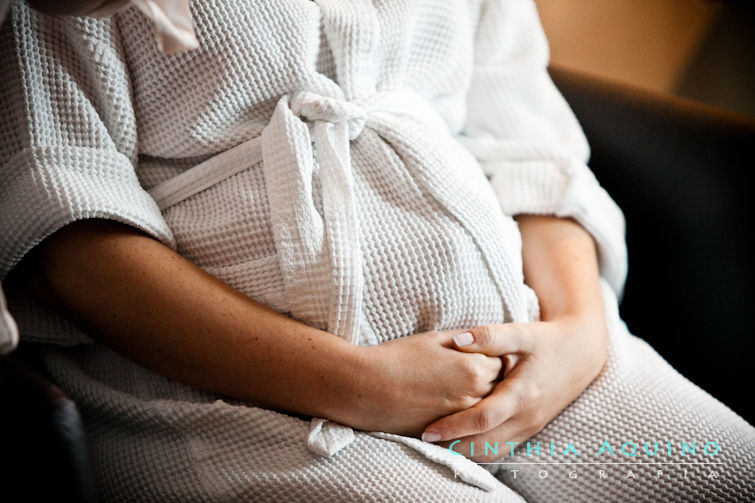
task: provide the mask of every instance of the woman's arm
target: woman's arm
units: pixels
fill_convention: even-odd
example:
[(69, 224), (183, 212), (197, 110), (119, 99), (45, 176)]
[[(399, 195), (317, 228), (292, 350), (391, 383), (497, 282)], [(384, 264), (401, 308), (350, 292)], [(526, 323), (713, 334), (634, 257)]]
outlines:
[[(522, 215), (516, 217), (522, 237), (522, 250), (525, 281), (538, 295), (542, 320), (573, 318), (591, 320), (597, 323), (596, 328), (605, 333), (603, 317), (603, 304), (599, 284), (598, 264), (595, 243), (591, 235), (573, 220), (548, 216)], [(597, 347), (599, 353), (603, 355), (603, 349)]]
[(471, 441), (521, 442), (538, 432), (581, 393), (600, 372), (606, 360), (607, 330), (599, 284), (598, 265), (594, 241), (587, 232), (571, 220), (545, 216), (524, 216), (517, 217), (522, 235), (525, 281), (537, 293), (541, 308), (541, 321), (527, 324), (486, 325), (474, 328), (465, 336), (455, 337), (460, 351), (499, 355), (509, 360), (504, 379), (489, 396), (467, 410), (441, 419), (428, 426), (422, 438), (432, 440), (449, 440), (463, 438), (462, 445), (468, 448)]
[(599, 373), (606, 358), (607, 334), (599, 282), (600, 275), (619, 295), (626, 275), (626, 252), (623, 215), (587, 167), (589, 148), (579, 124), (547, 73), (549, 51), (534, 0), (483, 0), (475, 32), (474, 69), (467, 97), (467, 118), (460, 140), (473, 154), (489, 177), (504, 214), (518, 216), (522, 238), (525, 281), (533, 288), (541, 303), (541, 321), (535, 323), (491, 325), (473, 328), (470, 334), (459, 338), (458, 349), (502, 356), (508, 362), (503, 380), (490, 396), (470, 409), (428, 425), (425, 439), (447, 439), (522, 441), (540, 430), (584, 390)]
[[(87, 220), (68, 225), (45, 240), (27, 260), (26, 271), (32, 271), (34, 289), (39, 298), (67, 315), (91, 336), (145, 366), (178, 381), (268, 407), (331, 419), (359, 428), (418, 434), (429, 421), (474, 404), (489, 392), (501, 366), (497, 358), (465, 354), (452, 349), (451, 334), (420, 334), (373, 348), (358, 348), (342, 339), (289, 318), (258, 303), (200, 269), (155, 240), (130, 227), (106, 220)], [(419, 405), (413, 396), (424, 397)], [(427, 356), (418, 360), (418, 352)]]

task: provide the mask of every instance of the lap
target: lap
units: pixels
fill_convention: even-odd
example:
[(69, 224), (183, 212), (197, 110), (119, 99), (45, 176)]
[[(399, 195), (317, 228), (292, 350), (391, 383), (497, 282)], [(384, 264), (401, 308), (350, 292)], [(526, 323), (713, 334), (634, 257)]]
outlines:
[[(497, 477), (524, 496), (527, 501), (548, 501), (557, 493), (560, 500), (617, 501), (643, 496), (655, 501), (736, 501), (750, 498), (755, 491), (755, 481), (752, 474), (755, 463), (755, 429), (724, 405), (678, 373), (644, 341), (631, 335), (618, 317), (615, 298), (607, 294), (610, 341), (608, 363), (599, 377), (568, 407), (537, 435), (529, 440), (532, 450), (527, 455), (526, 444), (517, 448), (516, 455), (501, 461), (516, 463), (545, 463), (536, 465), (498, 465)], [(540, 455), (533, 449), (540, 442)]]
[(189, 388), (156, 375), (101, 347), (47, 351), (46, 360), (55, 378), (81, 407), (87, 428), (90, 451), (103, 498), (107, 501), (256, 501), (402, 502), (406, 501), (451, 502), (464, 501), (497, 502), (522, 502), (522, 498), (502, 483), (491, 493), (457, 479), (452, 469), (429, 460), (416, 450), (396, 442), (357, 432), (355, 441), (331, 457), (318, 456), (306, 448), (305, 441), (309, 432), (309, 421), (291, 415), (254, 407)]
[[(538, 435), (529, 440), (531, 445), (541, 442), (539, 457), (521, 448), (514, 457), (502, 460), (508, 463), (548, 463), (535, 465), (498, 465), (499, 488), (491, 494), (454, 478), (452, 471), (404, 445), (357, 432), (355, 442), (332, 457), (319, 457), (304, 447), (310, 423), (295, 417), (228, 401), (161, 378), (100, 346), (47, 351), (47, 360), (54, 378), (83, 409), (94, 463), (105, 500), (200, 501), (317, 501), (521, 501), (517, 493), (531, 502), (559, 499), (621, 501), (642, 495), (652, 500), (672, 501), (745, 499), (755, 491), (752, 472), (755, 455), (755, 430), (725, 406), (678, 374), (648, 345), (628, 332), (619, 319), (615, 299), (607, 298), (610, 339), (610, 360), (597, 380)], [(624, 455), (621, 450), (629, 442), (637, 446), (637, 457)], [(706, 455), (704, 448), (713, 441), (718, 449), (713, 456)], [(658, 452), (653, 456), (644, 453), (646, 441), (651, 452), (658, 441)], [(571, 443), (578, 454), (562, 454)], [(682, 454), (682, 442), (696, 449)], [(605, 441), (610, 447), (597, 455)]]

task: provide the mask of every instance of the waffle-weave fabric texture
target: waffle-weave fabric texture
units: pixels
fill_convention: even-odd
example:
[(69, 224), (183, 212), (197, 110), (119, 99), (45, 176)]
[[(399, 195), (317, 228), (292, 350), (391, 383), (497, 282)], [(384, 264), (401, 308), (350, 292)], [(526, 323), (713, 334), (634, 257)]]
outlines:
[[(597, 439), (717, 441), (725, 467), (717, 480), (704, 477), (703, 465), (690, 465), (690, 476), (658, 479), (651, 465), (637, 466), (634, 478), (617, 462), (603, 466), (609, 477), (515, 477), (500, 464), (496, 479), (470, 461), (451, 464), (441, 448), (412, 439), (350, 431), (328, 424), (312, 444), (309, 420), (240, 403), (170, 381), (116, 355), (18, 291), (7, 295), (23, 339), (45, 343), (46, 360), (56, 381), (82, 406), (103, 497), (115, 501), (322, 500), (427, 501), (550, 501), (570, 496), (582, 500), (622, 500), (633, 492), (657, 501), (751, 499), (754, 433), (751, 426), (671, 369), (654, 351), (626, 331), (615, 308), (627, 270), (622, 214), (585, 166), (589, 150), (577, 122), (547, 75), (548, 49), (531, 0), (269, 1), (207, 1), (190, 3), (199, 48), (169, 55), (159, 53), (149, 21), (133, 6), (101, 20), (41, 16), (17, 1), (1, 34), (3, 124), (0, 128), (0, 276), (4, 277), (33, 246), (72, 220), (105, 217), (136, 226), (254, 299), (359, 344), (375, 344), (421, 331), (537, 319), (537, 299), (523, 281), (520, 237), (512, 216), (524, 213), (573, 217), (594, 236), (598, 249), (611, 339), (610, 360), (599, 379), (531, 442), (588, 442)], [(201, 191), (163, 207), (148, 193), (219, 155), (258, 141), (261, 160)], [(677, 451), (663, 461), (686, 462)], [(520, 454), (507, 461), (533, 461)]]

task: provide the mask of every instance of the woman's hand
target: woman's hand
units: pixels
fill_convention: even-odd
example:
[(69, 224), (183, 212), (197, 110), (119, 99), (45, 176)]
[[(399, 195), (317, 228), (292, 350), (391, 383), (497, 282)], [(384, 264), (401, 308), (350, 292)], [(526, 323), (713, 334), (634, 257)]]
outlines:
[(590, 235), (574, 221), (554, 217), (524, 216), (517, 218), (522, 237), (525, 282), (535, 291), (540, 302), (541, 322), (479, 326), (455, 337), (459, 352), (474, 352), (501, 357), (506, 363), (504, 378), (488, 397), (466, 410), (440, 419), (427, 426), (422, 437), (427, 441), (463, 440), (454, 446), (454, 451), (469, 455), (472, 440), (479, 447), (472, 459), (480, 461), (488, 458), (479, 449), (486, 441), (491, 445), (506, 446), (505, 442), (520, 442), (537, 433), (582, 392), (599, 373), (606, 361), (607, 329), (599, 283), (597, 253)]
[(422, 432), (426, 425), (440, 417), (467, 409), (473, 406), (492, 391), (501, 373), (502, 363), (500, 358), (487, 356), (481, 352), (461, 352), (454, 349), (453, 335), (462, 331), (450, 331), (421, 333), (393, 340), (377, 346), (360, 348), (362, 365), (356, 385), (360, 392), (355, 416), (347, 419), (348, 424), (366, 430), (374, 430), (416, 436)]
[[(557, 320), (524, 324), (482, 325), (456, 338), (459, 351), (480, 353), (492, 356), (500, 356), (508, 360), (504, 378), (487, 397), (468, 409), (443, 418), (427, 426), (423, 438), (429, 441), (446, 440), (447, 447), (452, 439), (461, 439), (452, 449), (479, 461), (490, 461), (510, 452), (506, 442), (522, 442), (541, 430), (585, 389), (599, 373), (605, 361), (605, 328), (601, 319), (564, 318)], [(492, 446), (497, 440), (500, 454), (486, 456), (481, 448), (487, 442)], [(468, 456), (472, 441), (477, 447), (474, 456)]]

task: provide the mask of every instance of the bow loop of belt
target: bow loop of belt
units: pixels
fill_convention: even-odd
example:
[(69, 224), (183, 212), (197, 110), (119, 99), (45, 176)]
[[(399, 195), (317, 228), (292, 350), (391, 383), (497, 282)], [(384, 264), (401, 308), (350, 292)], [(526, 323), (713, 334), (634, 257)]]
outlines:
[(322, 122), (334, 124), (341, 124), (345, 123), (348, 129), (348, 136), (350, 140), (356, 139), (364, 128), (367, 118), (367, 113), (365, 109), (354, 103), (334, 98), (322, 96), (311, 92), (303, 91), (297, 93), (290, 98), (290, 109), (295, 115), (315, 123)]
[[(287, 300), (293, 317), (324, 329), (353, 343), (358, 343), (362, 296), (362, 255), (359, 243), (359, 226), (354, 198), (353, 181), (349, 142), (359, 136), (365, 125), (368, 115), (363, 108), (347, 101), (303, 91), (280, 99), (269, 123), (262, 133), (262, 152), (271, 216), (273, 234), (280, 259)], [(313, 196), (315, 185), (319, 185), (322, 210), (321, 214)]]
[[(322, 328), (355, 344), (359, 344), (359, 331), (363, 290), (362, 259), (349, 143), (360, 135), (364, 129), (368, 114), (364, 108), (352, 102), (304, 91), (280, 98), (269, 124), (262, 132), (262, 150), (273, 232), (280, 259), (288, 303), (293, 317)], [(306, 443), (309, 449), (321, 455), (333, 455), (354, 440), (353, 429), (314, 417)], [(313, 197), (313, 185), (320, 184), (322, 215), (318, 210)]]

